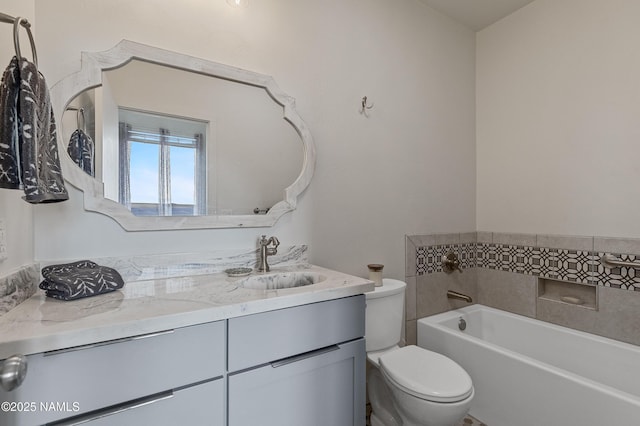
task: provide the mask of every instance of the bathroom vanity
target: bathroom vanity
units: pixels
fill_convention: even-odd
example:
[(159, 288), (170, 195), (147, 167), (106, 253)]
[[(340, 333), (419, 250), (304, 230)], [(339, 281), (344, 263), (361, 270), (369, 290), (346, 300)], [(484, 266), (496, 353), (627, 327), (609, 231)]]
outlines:
[[(17, 354), (26, 356), (28, 368), (23, 382), (13, 390), (0, 390), (0, 426), (53, 424), (130, 425), (298, 426), (313, 425), (365, 425), (365, 292), (373, 290), (373, 282), (310, 265), (272, 267), (271, 273), (233, 279), (222, 273), (195, 274), (221, 261), (218, 257), (204, 261), (177, 254), (177, 265), (158, 255), (152, 269), (121, 258), (111, 265), (125, 276), (126, 287), (112, 293), (66, 302), (35, 295), (0, 317), (0, 361)], [(125, 40), (105, 52), (83, 52), (80, 69), (52, 86), (51, 106), (62, 124), (58, 140), (65, 180), (84, 193), (84, 209), (109, 216), (129, 231), (264, 227), (273, 225), (283, 215), (295, 209), (299, 197), (311, 181), (315, 166), (315, 147), (309, 129), (295, 109), (295, 100), (283, 92), (270, 76)], [(175, 146), (188, 149), (196, 160), (194, 183), (198, 196), (188, 214), (174, 209), (170, 198), (153, 204), (153, 215), (135, 214), (136, 200), (130, 199), (131, 159), (117, 154), (123, 145), (128, 153), (132, 146), (165, 147), (171, 144), (133, 137), (140, 114), (154, 121), (154, 132), (179, 136), (164, 128), (169, 115), (208, 124)], [(89, 159), (102, 159), (87, 171), (66, 153), (70, 138), (78, 129), (93, 135), (96, 144), (87, 149)], [(278, 239), (264, 238), (258, 270), (270, 271), (265, 257), (276, 254)], [(229, 264), (221, 269), (255, 264), (255, 250), (250, 250), (245, 258), (229, 254)], [(160, 100), (153, 96), (178, 82), (190, 85), (179, 90), (189, 101), (181, 102), (165, 92)], [(141, 278), (149, 269), (169, 274), (163, 277)], [(205, 106), (195, 105), (196, 98), (208, 100)], [(85, 112), (89, 116), (92, 129), (86, 129)], [(225, 163), (214, 155), (224, 151)], [(172, 83), (162, 84), (161, 74)], [(187, 104), (191, 110), (175, 109)], [(153, 83), (143, 92), (144, 82)], [(280, 143), (290, 147), (286, 154)], [(176, 270), (188, 276), (175, 276)]]
[(364, 325), (365, 303), (363, 293), (372, 289), (373, 284), (367, 280), (312, 266), (307, 271), (324, 279), (312, 285), (276, 290), (249, 289), (242, 286), (243, 281), (218, 274), (136, 282), (117, 292), (73, 302), (61, 302), (36, 295), (0, 318), (0, 360), (19, 352), (27, 356), (28, 372), (22, 385), (10, 392), (0, 390), (0, 400), (5, 403), (0, 415), (2, 425), (75, 424), (81, 421), (93, 425), (131, 424), (188, 425), (313, 425), (318, 424), (365, 425), (365, 366)]

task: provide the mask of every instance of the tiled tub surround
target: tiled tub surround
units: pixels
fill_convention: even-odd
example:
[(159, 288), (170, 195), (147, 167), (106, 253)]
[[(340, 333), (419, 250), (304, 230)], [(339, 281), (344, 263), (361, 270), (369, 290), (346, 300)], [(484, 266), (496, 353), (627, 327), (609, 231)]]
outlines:
[[(409, 344), (415, 342), (416, 319), (464, 306), (464, 302), (446, 299), (446, 291), (450, 289), (470, 295), (475, 302), (580, 330), (631, 343), (640, 344), (640, 318), (636, 315), (640, 307), (640, 272), (630, 268), (607, 268), (599, 261), (606, 252), (626, 261), (640, 261), (640, 240), (593, 237), (582, 237), (478, 232), (473, 233), (406, 236), (406, 278), (408, 283), (406, 315), (406, 333)], [(554, 296), (554, 286), (567, 289), (572, 294), (572, 287), (594, 292), (595, 306), (566, 303)], [(458, 253), (464, 273), (447, 274), (442, 271), (441, 260), (450, 250)]]

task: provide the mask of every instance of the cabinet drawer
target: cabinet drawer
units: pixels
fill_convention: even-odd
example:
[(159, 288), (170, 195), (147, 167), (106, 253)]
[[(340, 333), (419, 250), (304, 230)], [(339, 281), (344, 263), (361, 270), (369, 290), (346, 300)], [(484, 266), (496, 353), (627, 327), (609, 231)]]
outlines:
[(224, 422), (224, 393), (223, 378), (213, 381), (171, 392), (165, 393), (141, 400), (134, 401), (84, 416), (65, 421), (56, 422), (51, 426), (67, 426), (83, 424), (90, 426), (128, 426), (151, 425), (157, 426), (194, 425), (223, 426)]
[(364, 338), (327, 348), (305, 356), (300, 359), (292, 359), (282, 363), (270, 364), (254, 369), (244, 371), (229, 376), (229, 389), (228, 426), (262, 425), (293, 426), (363, 426), (366, 422), (365, 375), (365, 347)]
[(278, 360), (334, 344), (364, 337), (365, 317), (365, 295), (356, 296), (316, 303), (230, 319), (228, 334), (229, 355), (228, 362), (230, 372), (236, 371)]
[[(9, 426), (41, 424), (80, 414), (202, 381), (223, 376), (225, 364), (225, 321), (220, 321), (141, 336), (28, 356), (28, 371), (24, 383), (12, 392), (0, 391), (0, 400), (8, 401), (36, 403), (38, 409), (30, 413), (0, 412), (0, 424)], [(48, 411), (39, 409), (40, 403), (65, 403), (80, 408), (75, 412)]]

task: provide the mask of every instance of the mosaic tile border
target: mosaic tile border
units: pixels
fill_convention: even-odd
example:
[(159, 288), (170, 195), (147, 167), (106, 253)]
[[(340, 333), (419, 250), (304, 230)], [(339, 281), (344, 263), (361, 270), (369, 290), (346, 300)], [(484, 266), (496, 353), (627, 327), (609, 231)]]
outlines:
[[(590, 285), (597, 285), (634, 291), (640, 291), (640, 273), (633, 268), (619, 267), (611, 268), (604, 266), (600, 260), (605, 253), (585, 250), (578, 250), (479, 242), (422, 246), (416, 248), (416, 272), (417, 276), (433, 273), (442, 272), (441, 258), (452, 250), (458, 255), (463, 269), (477, 267), (504, 271)], [(640, 261), (640, 255), (612, 253), (616, 257), (629, 262)]]

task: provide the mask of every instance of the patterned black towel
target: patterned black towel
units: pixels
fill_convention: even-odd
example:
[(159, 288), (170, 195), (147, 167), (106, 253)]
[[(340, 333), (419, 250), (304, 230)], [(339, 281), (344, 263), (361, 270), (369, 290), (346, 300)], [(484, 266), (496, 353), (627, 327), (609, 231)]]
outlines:
[(97, 295), (110, 292), (123, 287), (124, 281), (118, 272), (112, 268), (101, 266), (93, 262), (86, 260), (72, 263), (55, 265), (42, 268), (41, 272), (44, 279), (39, 285), (40, 289), (45, 290), (48, 297), (64, 300), (73, 300)]
[(93, 177), (95, 176), (94, 165), (94, 143), (90, 136), (80, 129), (76, 129), (71, 136), (67, 149), (67, 151), (72, 160), (86, 173)]
[(14, 189), (23, 189), (25, 193), (24, 199), (30, 203), (44, 203), (64, 201), (68, 199), (61, 170), (56, 139), (56, 127), (48, 90), (44, 77), (37, 69), (35, 65), (24, 58), (18, 60), (15, 56), (4, 73), (0, 87), (0, 187)]
[(21, 189), (21, 175), (19, 156), (19, 143), (18, 139), (19, 131), (19, 122), (17, 114), (18, 96), (20, 82), (17, 59), (14, 57), (7, 68), (4, 72), (0, 84), (0, 188), (15, 189)]

